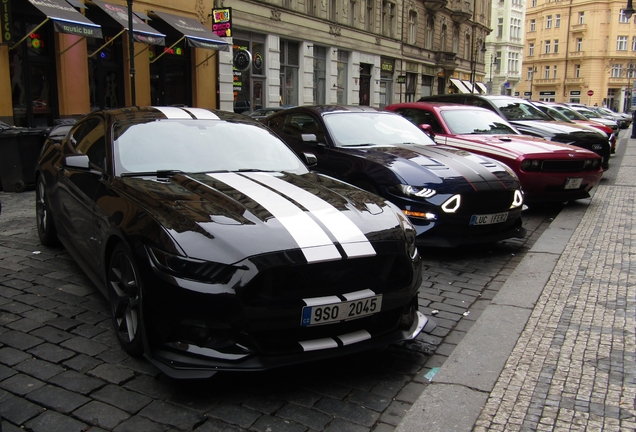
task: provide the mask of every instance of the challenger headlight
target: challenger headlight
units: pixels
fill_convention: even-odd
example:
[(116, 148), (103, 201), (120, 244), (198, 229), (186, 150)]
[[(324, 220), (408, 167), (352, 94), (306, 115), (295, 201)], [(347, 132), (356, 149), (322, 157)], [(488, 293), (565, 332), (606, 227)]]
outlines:
[(512, 205), (509, 207), (512, 209), (522, 206), (523, 202), (523, 194), (521, 190), (515, 190)]
[(539, 160), (526, 159), (522, 161), (521, 165), (521, 169), (525, 171), (537, 171), (540, 169), (541, 165), (541, 161)]
[(429, 198), (433, 197), (436, 193), (434, 189), (401, 184), (397, 186), (399, 189), (405, 196), (412, 197)]
[(148, 247), (147, 249), (150, 257), (155, 266), (164, 272), (176, 277), (210, 283), (227, 283), (239, 268), (234, 266), (189, 258), (168, 253), (153, 247)]

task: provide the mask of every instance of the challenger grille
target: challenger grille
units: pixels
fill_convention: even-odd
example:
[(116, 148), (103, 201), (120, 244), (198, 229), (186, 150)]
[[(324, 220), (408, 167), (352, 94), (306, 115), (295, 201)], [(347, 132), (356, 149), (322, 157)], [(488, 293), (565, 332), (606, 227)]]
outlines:
[(598, 165), (594, 167), (588, 164), (586, 165), (587, 160), (547, 160), (542, 162), (540, 171), (549, 172), (568, 172), (596, 170), (598, 169)]

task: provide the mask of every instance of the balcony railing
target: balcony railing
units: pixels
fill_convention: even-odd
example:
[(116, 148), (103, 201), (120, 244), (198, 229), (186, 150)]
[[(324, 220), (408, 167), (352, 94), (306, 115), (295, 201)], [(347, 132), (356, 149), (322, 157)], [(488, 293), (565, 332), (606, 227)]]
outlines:
[(533, 81), (533, 85), (558, 85), (562, 82), (560, 78), (538, 78), (540, 79), (535, 78)]
[(584, 78), (580, 77), (576, 78), (566, 78), (565, 80), (565, 84), (584, 84), (585, 82)]
[(572, 33), (583, 32), (585, 32), (587, 29), (587, 24), (575, 24), (570, 27)]
[(573, 51), (569, 53), (569, 57), (572, 58), (578, 58), (585, 57), (585, 51)]
[(454, 52), (437, 51), (435, 54), (436, 65), (443, 68), (447, 70), (454, 70), (457, 66), (457, 54)]
[(422, 0), (424, 5), (426, 9), (433, 11), (437, 11), (442, 9), (447, 6), (448, 1), (446, 0)]

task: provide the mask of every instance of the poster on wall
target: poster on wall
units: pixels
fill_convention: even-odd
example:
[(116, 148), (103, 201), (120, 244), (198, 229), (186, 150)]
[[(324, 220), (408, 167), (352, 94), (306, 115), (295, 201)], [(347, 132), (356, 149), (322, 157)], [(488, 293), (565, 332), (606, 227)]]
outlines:
[(223, 8), (221, 9), (212, 9), (212, 15), (213, 19), (212, 28), (213, 33), (220, 37), (232, 37), (232, 26), (231, 22), (232, 8)]

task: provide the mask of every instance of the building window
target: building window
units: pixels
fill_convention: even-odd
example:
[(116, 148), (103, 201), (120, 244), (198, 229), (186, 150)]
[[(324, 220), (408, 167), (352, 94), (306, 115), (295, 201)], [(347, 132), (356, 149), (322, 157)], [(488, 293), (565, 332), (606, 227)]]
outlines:
[(632, 39), (632, 51), (636, 51), (636, 36), (633, 36)]
[(532, 0), (531, 3), (531, 7), (536, 7), (537, 5), (537, 0)]
[(581, 52), (582, 51), (582, 47), (583, 39), (581, 38), (577, 38), (576, 41), (576, 50), (577, 52)]
[(519, 70), (519, 53), (513, 52), (509, 52), (508, 55), (508, 71), (513, 73), (517, 73)]
[(348, 51), (338, 50), (337, 57), (337, 104), (347, 104), (347, 97), (348, 63), (349, 53)]
[(546, 29), (548, 29), (552, 28), (552, 15), (548, 15), (546, 18)]
[(536, 31), (536, 21), (535, 19), (531, 19), (530, 22), (530, 31), (532, 32)]
[(503, 18), (498, 18), (497, 37), (500, 38), (503, 36)]
[(561, 19), (561, 15), (560, 14), (556, 14), (555, 17), (555, 28), (560, 28)]
[(554, 40), (553, 52), (556, 53), (558, 53), (559, 45), (559, 40)]
[(611, 77), (614, 78), (620, 78), (622, 75), (622, 64), (613, 64), (612, 67)]
[(618, 36), (617, 38), (617, 42), (616, 49), (619, 51), (625, 51), (627, 50), (628, 36)]
[(393, 37), (393, 30), (395, 15), (395, 4), (391, 2), (385, 1), (384, 0), (382, 10), (382, 33), (384, 36)]
[(315, 0), (306, 0), (306, 13), (311, 16), (315, 16)]
[(366, 5), (365, 20), (366, 30), (369, 31), (373, 31), (374, 24), (373, 20), (374, 10), (373, 11), (374, 0), (366, 0)]
[(619, 23), (629, 23), (630, 21), (630, 19), (629, 18), (625, 16), (624, 11), (622, 8), (619, 15)]
[(447, 45), (447, 27), (445, 24), (442, 26), (442, 30), (440, 36), (440, 48), (442, 51), (446, 51)]
[(280, 96), (282, 105), (287, 105), (294, 106), (298, 105), (299, 71), (299, 43), (292, 41), (280, 40), (280, 75), (281, 81)]
[(584, 12), (579, 12), (578, 15), (578, 24), (584, 24)]
[(338, 1), (336, 0), (330, 0), (329, 7), (329, 20), (336, 23), (337, 19)]
[(550, 66), (545, 66), (544, 71), (544, 77), (545, 79), (549, 79), (550, 77)]
[(455, 27), (453, 31), (452, 51), (453, 52), (457, 54), (458, 52), (459, 54), (459, 37), (460, 39), (459, 32), (459, 28)]
[(513, 18), (511, 18), (510, 23), (510, 34), (511, 38), (515, 39), (519, 39), (520, 38), (520, 34), (521, 20)]
[(529, 43), (528, 51), (528, 55), (530, 56), (534, 56), (534, 47), (535, 49), (534, 43)]
[(325, 47), (314, 45), (313, 50), (314, 59), (313, 60), (313, 102), (316, 104), (326, 104), (326, 58), (327, 48)]
[(410, 11), (409, 13), (408, 32), (408, 43), (412, 45), (415, 45), (417, 41), (417, 12), (415, 11)]
[(554, 65), (553, 68), (553, 78), (556, 79), (557, 77), (557, 65)]
[(356, 14), (357, 6), (358, 4), (356, 0), (350, 0), (349, 3), (349, 24), (352, 28), (353, 27), (355, 26), (356, 18)]
[(580, 78), (581, 76), (581, 66), (580, 64), (576, 64), (574, 67), (574, 72), (575, 78)]
[(528, 69), (527, 67), (527, 76), (526, 80), (528, 81), (532, 81), (533, 77), (533, 70), (530, 66)]
[(470, 35), (467, 34), (465, 37), (464, 54), (464, 58), (467, 59), (471, 59), (471, 40)]
[(551, 42), (550, 40), (546, 40), (545, 43), (545, 49), (544, 53), (547, 54), (551, 53), (550, 52), (550, 48)]
[(427, 21), (426, 35), (425, 46), (426, 49), (432, 49), (433, 47), (434, 29), (435, 22), (433, 17), (429, 17)]

